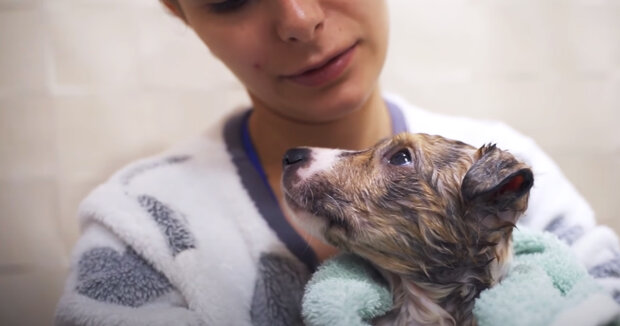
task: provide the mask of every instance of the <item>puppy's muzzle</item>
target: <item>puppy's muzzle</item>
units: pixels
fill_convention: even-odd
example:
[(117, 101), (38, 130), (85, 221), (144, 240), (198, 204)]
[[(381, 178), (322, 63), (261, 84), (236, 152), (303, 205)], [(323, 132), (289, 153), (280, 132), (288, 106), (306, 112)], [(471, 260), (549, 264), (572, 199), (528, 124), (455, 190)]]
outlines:
[(309, 160), (310, 154), (310, 150), (306, 148), (294, 148), (288, 150), (285, 154), (282, 161), (283, 163), (283, 168), (286, 169), (295, 166), (299, 167), (301, 165), (305, 162)]
[(302, 168), (306, 166), (310, 163), (312, 154), (310, 148), (294, 148), (288, 150), (285, 154), (282, 160), (283, 168), (282, 182), (285, 189), (291, 189), (293, 185), (299, 182), (300, 178), (297, 172)]

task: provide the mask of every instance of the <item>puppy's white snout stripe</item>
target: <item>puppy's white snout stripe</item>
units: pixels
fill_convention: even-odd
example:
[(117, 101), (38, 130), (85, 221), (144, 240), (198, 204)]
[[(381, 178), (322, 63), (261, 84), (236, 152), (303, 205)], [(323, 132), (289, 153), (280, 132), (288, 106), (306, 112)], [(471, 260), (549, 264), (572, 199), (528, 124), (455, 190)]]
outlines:
[(310, 162), (307, 166), (302, 168), (297, 171), (298, 175), (301, 181), (305, 180), (317, 173), (331, 169), (332, 165), (333, 167), (337, 161), (339, 156), (343, 151), (334, 149), (320, 149), (312, 148), (310, 155)]

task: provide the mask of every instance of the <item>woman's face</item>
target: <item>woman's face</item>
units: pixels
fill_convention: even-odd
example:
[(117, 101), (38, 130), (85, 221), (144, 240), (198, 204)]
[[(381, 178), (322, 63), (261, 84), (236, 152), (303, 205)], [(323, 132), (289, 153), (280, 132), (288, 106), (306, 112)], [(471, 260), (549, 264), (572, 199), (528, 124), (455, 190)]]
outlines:
[(215, 56), (219, 58), (244, 84), (254, 102), (288, 118), (309, 122), (323, 122), (336, 119), (361, 106), (376, 88), (379, 75), (385, 59), (388, 35), (387, 10), (385, 0), (178, 0), (186, 21)]

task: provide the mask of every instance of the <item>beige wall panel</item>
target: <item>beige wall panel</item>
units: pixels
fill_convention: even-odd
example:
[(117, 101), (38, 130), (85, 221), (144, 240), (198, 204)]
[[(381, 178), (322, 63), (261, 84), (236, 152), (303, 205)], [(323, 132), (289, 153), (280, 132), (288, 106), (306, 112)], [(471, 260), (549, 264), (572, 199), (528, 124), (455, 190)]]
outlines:
[(52, 98), (46, 98), (22, 96), (23, 97), (14, 96), (9, 98), (0, 98), (0, 179), (11, 179), (29, 177), (45, 177), (52, 178), (56, 172), (56, 143), (54, 135), (56, 130), (54, 125), (55, 117), (52, 107), (53, 102)]
[(52, 91), (56, 94), (70, 94), (87, 92), (108, 91), (125, 92), (138, 90), (139, 71), (137, 65), (137, 50), (135, 46), (138, 28), (133, 11), (101, 6), (97, 7), (80, 5), (74, 6), (62, 3), (50, 2), (47, 9), (50, 22), (49, 33), (51, 52), (51, 75)]
[(46, 80), (46, 72), (44, 68), (46, 51), (43, 31), (46, 27), (43, 14), (37, 10), (17, 8), (10, 8), (3, 10), (0, 3), (0, 96), (9, 96), (15, 94), (22, 96), (31, 96), (35, 94), (40, 94), (44, 91)]
[(13, 326), (40, 326), (52, 325), (53, 317), (59, 293), (62, 293), (63, 283), (58, 281), (64, 278), (67, 271), (48, 265), (31, 269), (23, 270), (19, 273), (7, 274), (0, 275), (0, 289), (2, 289), (0, 296), (0, 321), (2, 325)]

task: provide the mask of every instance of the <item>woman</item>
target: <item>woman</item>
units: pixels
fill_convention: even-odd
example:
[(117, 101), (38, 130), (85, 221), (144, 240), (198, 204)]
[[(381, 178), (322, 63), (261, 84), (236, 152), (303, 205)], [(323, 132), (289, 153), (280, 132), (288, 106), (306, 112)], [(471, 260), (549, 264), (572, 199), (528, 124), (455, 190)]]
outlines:
[(56, 324), (87, 325), (127, 324), (162, 325), (301, 325), (299, 307), (304, 284), (317, 264), (335, 254), (335, 249), (318, 241), (291, 223), (291, 216), (282, 211), (280, 180), (282, 155), (289, 147), (312, 146), (358, 149), (369, 147), (381, 139), (402, 131), (438, 134), (477, 145), (493, 141), (519, 156), (533, 167), (537, 177), (528, 213), (521, 221), (526, 226), (553, 231), (572, 245), (585, 263), (604, 263), (600, 257), (612, 257), (617, 247), (615, 236), (605, 228), (595, 227), (592, 211), (548, 157), (530, 140), (502, 124), (436, 115), (411, 106), (398, 98), (380, 93), (378, 79), (386, 56), (388, 27), (386, 1), (370, 0), (162, 0), (166, 6), (196, 32), (212, 53), (236, 75), (246, 88), (252, 102), (252, 109), (236, 113), (224, 121), (217, 129), (159, 155), (129, 165), (93, 191), (79, 208), (83, 234), (75, 248), (74, 261), (64, 294), (57, 309)]

